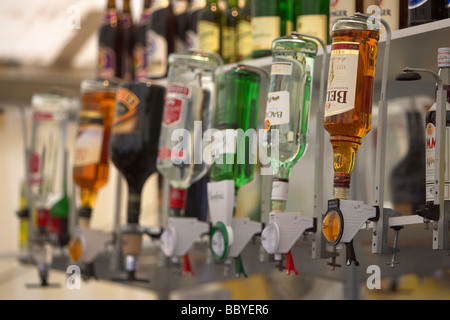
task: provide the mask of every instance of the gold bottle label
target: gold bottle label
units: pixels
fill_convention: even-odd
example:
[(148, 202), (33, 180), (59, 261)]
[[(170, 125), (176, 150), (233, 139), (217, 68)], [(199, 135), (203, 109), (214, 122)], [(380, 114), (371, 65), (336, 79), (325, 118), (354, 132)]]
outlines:
[(219, 26), (215, 23), (210, 22), (202, 20), (201, 19), (198, 23), (199, 44), (199, 48), (206, 51), (213, 52), (219, 52), (220, 48), (220, 30)]
[(340, 42), (332, 45), (331, 59), (330, 61), (327, 92), (325, 110), (325, 117), (334, 115), (346, 112), (355, 108), (356, 87), (358, 67), (359, 49), (359, 43), (351, 42)]
[(238, 24), (238, 33), (237, 37), (238, 49), (239, 58), (242, 59), (250, 55), (252, 51), (252, 31), (251, 22), (247, 21), (240, 21)]
[(308, 35), (315, 36), (323, 40), (325, 44), (328, 43), (327, 34), (327, 21), (328, 17), (326, 15), (322, 15), (302, 15), (297, 17), (297, 32)]
[(234, 58), (236, 55), (236, 29), (237, 28), (233, 27), (224, 26), (222, 30), (223, 43), (222, 54), (223, 59), (228, 60), (228, 59), (235, 60)]
[(280, 36), (280, 17), (272, 16), (266, 17), (253, 17), (251, 22), (252, 34), (252, 50), (271, 50), (272, 41)]

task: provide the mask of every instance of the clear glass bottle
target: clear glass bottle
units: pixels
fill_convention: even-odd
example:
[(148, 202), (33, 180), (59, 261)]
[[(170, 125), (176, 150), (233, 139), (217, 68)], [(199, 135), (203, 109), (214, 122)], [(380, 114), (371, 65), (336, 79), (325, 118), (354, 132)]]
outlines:
[(324, 126), (330, 135), (330, 140), (333, 147), (334, 158), (333, 162), (334, 172), (334, 196), (338, 198), (347, 199), (350, 186), (350, 180), (355, 161), (356, 153), (362, 142), (362, 138), (371, 130), (371, 124), (372, 104), (378, 42), (380, 30), (373, 24), (369, 25), (367, 19), (353, 16), (351, 17), (338, 19), (332, 27), (332, 42), (325, 111)]
[(200, 179), (207, 173), (208, 167), (203, 155), (203, 148), (206, 144), (203, 140), (203, 134), (212, 124), (211, 118), (214, 105), (215, 79), (215, 69), (223, 63), (218, 55), (198, 51), (194, 51), (189, 54), (173, 54), (169, 56), (169, 70), (165, 104), (159, 143), (159, 149), (157, 163), (157, 168), (160, 174), (168, 179), (171, 187), (171, 208), (179, 211), (173, 215), (183, 215), (187, 188), (192, 184)]
[(307, 146), (308, 129), (313, 79), (314, 61), (318, 48), (314, 41), (293, 35), (289, 35), (275, 40), (272, 46), (273, 58), (265, 122), (264, 146), (269, 157), (273, 168), (272, 203), (272, 210), (279, 211), (284, 211), (286, 206), (288, 182), (291, 170), (296, 163), (305, 153)]

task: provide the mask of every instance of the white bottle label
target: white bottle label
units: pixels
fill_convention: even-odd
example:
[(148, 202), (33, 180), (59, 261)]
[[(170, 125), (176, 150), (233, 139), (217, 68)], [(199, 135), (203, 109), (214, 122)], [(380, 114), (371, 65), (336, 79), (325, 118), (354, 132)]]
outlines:
[(100, 162), (102, 143), (103, 142), (104, 130), (102, 126), (98, 125), (89, 125), (89, 126), (82, 128), (79, 133), (75, 143), (74, 162), (75, 167), (79, 166), (83, 166), (92, 164), (96, 164)]
[(320, 14), (314, 15), (301, 15), (297, 17), (297, 32), (309, 35), (318, 37), (326, 43), (328, 42), (327, 35), (327, 24), (328, 16)]
[(167, 65), (168, 47), (167, 41), (164, 37), (152, 30), (147, 30), (147, 75), (150, 77), (163, 77), (166, 73), (167, 69)]
[(330, 61), (327, 92), (325, 110), (325, 117), (343, 113), (353, 109), (356, 95), (356, 87), (358, 67), (359, 51), (359, 43), (349, 42), (340, 42), (332, 45), (331, 59)]
[(290, 115), (290, 93), (287, 91), (280, 91), (278, 92), (272, 92), (268, 94), (268, 100), (266, 110), (266, 116), (265, 123), (270, 123), (270, 126), (276, 125), (280, 125), (289, 123)]
[(252, 50), (271, 50), (272, 41), (280, 36), (280, 17), (274, 16), (262, 16), (260, 17), (253, 17), (251, 21), (252, 33)]
[(271, 69), (271, 75), (292, 75), (293, 65), (291, 62), (276, 62), (278, 63), (273, 63)]
[(272, 200), (287, 201), (288, 195), (288, 187), (289, 185), (287, 181), (274, 180), (272, 183), (272, 191), (271, 198)]

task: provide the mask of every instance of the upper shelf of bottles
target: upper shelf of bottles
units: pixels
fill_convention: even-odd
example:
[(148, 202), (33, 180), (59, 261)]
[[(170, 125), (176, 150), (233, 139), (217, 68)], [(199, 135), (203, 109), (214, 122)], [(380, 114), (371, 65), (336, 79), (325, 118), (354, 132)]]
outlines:
[[(395, 76), (402, 71), (403, 67), (410, 67), (425, 68), (437, 72), (437, 54), (438, 48), (450, 46), (450, 18), (434, 22), (398, 30), (392, 31), (389, 62), (388, 89), (396, 89), (390, 85), (395, 83)], [(384, 60), (384, 55), (386, 40), (386, 34), (382, 34), (380, 38), (380, 42), (378, 50), (376, 81), (381, 82), (382, 65)], [(258, 59), (250, 60), (243, 63), (257, 67), (264, 68), (270, 71), (269, 67), (272, 61), (272, 57), (265, 57)], [(316, 60), (314, 78), (316, 82), (319, 82), (322, 63), (323, 51), (320, 47)], [(424, 78), (424, 81), (430, 82), (434, 80)], [(331, 51), (331, 47), (329, 44), (326, 50)]]

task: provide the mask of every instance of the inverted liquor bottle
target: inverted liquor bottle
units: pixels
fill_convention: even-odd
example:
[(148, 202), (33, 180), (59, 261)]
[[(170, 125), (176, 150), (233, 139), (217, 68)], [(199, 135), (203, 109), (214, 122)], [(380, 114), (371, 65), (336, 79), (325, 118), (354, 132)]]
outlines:
[(235, 68), (227, 72), (220, 74), (218, 80), (217, 102), (215, 114), (214, 128), (220, 131), (222, 139), (218, 139), (213, 145), (212, 156), (213, 156), (210, 174), (212, 180), (218, 181), (227, 180), (235, 180), (236, 195), (239, 188), (253, 179), (254, 165), (256, 162), (256, 134), (258, 115), (260, 80), (260, 75), (250, 68), (242, 65), (240, 65)]
[(42, 234), (48, 234), (53, 238), (58, 237), (61, 231), (60, 226), (60, 220), (51, 216), (50, 210), (54, 204), (64, 196), (64, 172), (65, 168), (64, 164), (66, 148), (67, 108), (69, 103), (68, 99), (63, 96), (55, 94), (35, 94), (32, 98), (32, 106), (33, 112), (32, 129), (29, 162), (30, 178), (29, 185), (34, 206), (37, 210), (37, 222), (38, 232)]
[(140, 215), (141, 205), (141, 195), (142, 189), (149, 176), (156, 171), (157, 145), (160, 131), (165, 90), (163, 87), (147, 82), (136, 82), (132, 83), (122, 84), (117, 91), (115, 113), (111, 133), (110, 148), (111, 160), (124, 177), (127, 183), (128, 189), (128, 197), (127, 224), (138, 224)]
[(203, 155), (203, 134), (211, 125), (211, 116), (213, 105), (212, 99), (215, 88), (214, 71), (221, 64), (221, 60), (216, 55), (199, 52), (193, 52), (189, 54), (171, 54), (168, 60), (170, 64), (162, 124), (159, 140), (159, 147), (157, 163), (157, 168), (160, 174), (168, 179), (172, 188), (170, 205), (174, 215), (183, 215), (187, 188), (205, 175), (208, 168)]
[(137, 81), (147, 78), (147, 56), (146, 52), (147, 48), (147, 29), (149, 26), (151, 14), (151, 0), (145, 0), (143, 10), (139, 21), (136, 27), (134, 48), (133, 49), (133, 60), (134, 76)]
[(330, 135), (330, 140), (333, 147), (334, 159), (334, 196), (338, 198), (347, 199), (350, 186), (350, 180), (355, 161), (356, 153), (362, 142), (362, 138), (371, 130), (372, 103), (379, 31), (373, 24), (369, 25), (366, 19), (357, 17), (337, 19), (332, 29), (332, 43), (325, 111), (324, 126)]
[(276, 39), (273, 43), (273, 57), (267, 106), (266, 110), (264, 142), (273, 170), (272, 201), (272, 210), (284, 212), (287, 199), (288, 182), (291, 170), (296, 163), (305, 153), (307, 146), (308, 130), (312, 89), (314, 61), (318, 48), (316, 42), (300, 37), (291, 35)]
[(116, 6), (114, 0), (108, 0), (107, 4), (107, 8), (101, 23), (99, 30), (99, 36), (97, 76), (100, 78), (109, 79), (116, 77), (120, 78), (122, 75), (122, 68), (121, 64), (122, 60), (121, 37), (121, 34), (119, 26), (118, 16)]
[(98, 190), (106, 184), (108, 180), (109, 170), (109, 155), (108, 151), (111, 128), (114, 115), (116, 93), (117, 83), (110, 80), (84, 80), (81, 84), (81, 108), (79, 114), (79, 121), (75, 146), (73, 166), (73, 179), (80, 189), (80, 208), (78, 212), (80, 225), (88, 226), (91, 217), (92, 211), (96, 204), (97, 194)]

